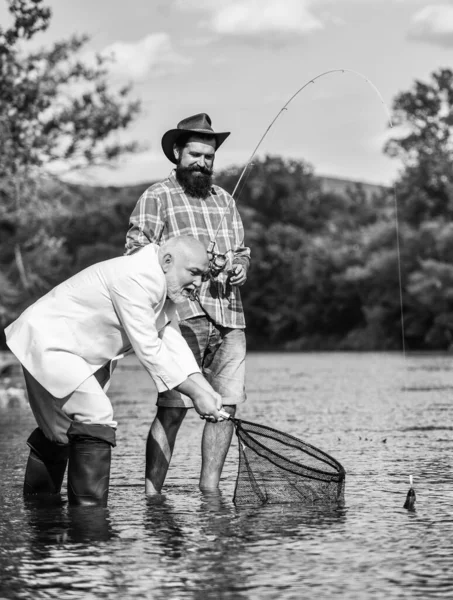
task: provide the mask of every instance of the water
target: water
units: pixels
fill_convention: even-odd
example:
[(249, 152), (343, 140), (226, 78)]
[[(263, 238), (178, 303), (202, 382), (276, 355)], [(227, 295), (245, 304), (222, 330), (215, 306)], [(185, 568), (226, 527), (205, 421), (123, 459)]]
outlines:
[[(66, 503), (61, 506), (25, 505), (20, 491), (27, 452), (25, 440), (35, 423), (27, 406), (18, 395), (0, 403), (0, 458), (3, 473), (0, 500), (0, 598), (65, 598), (221, 599), (350, 599), (453, 598), (453, 478), (452, 467), (453, 425), (451, 357), (443, 355), (402, 356), (395, 354), (250, 354), (248, 356), (248, 403), (240, 410), (241, 417), (287, 431), (333, 455), (347, 469), (345, 507), (314, 508), (297, 505), (277, 505), (237, 510), (231, 502), (237, 469), (237, 443), (234, 439), (224, 470), (221, 496), (204, 496), (198, 491), (199, 451), (202, 422), (192, 413), (181, 428), (163, 499), (147, 503), (143, 491), (144, 451), (147, 432), (155, 411), (149, 378), (133, 358), (125, 360), (117, 370), (111, 392), (119, 424), (118, 443), (114, 453), (108, 510), (69, 510)], [(412, 474), (417, 498), (415, 513), (402, 509)]]

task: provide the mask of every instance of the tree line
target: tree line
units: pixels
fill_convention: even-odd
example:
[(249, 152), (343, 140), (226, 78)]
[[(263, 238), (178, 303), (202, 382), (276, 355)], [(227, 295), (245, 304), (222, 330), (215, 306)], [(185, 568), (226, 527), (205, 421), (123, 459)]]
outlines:
[[(453, 176), (452, 169), (453, 71), (443, 68), (432, 73), (428, 82), (415, 81), (411, 89), (397, 95), (393, 103), (393, 121), (400, 134), (389, 141), (383, 151), (403, 161), (404, 168), (395, 185), (370, 195), (360, 184), (350, 186), (347, 192), (325, 192), (311, 165), (303, 161), (267, 156), (255, 160), (237, 200), (246, 231), (246, 243), (252, 248), (252, 263), (247, 284), (242, 288), (247, 322), (247, 336), (249, 349), (326, 350), (398, 350), (403, 345), (412, 350), (447, 350), (453, 342)], [(131, 98), (132, 90), (110, 88), (105, 58), (88, 67), (78, 58), (87, 38), (74, 38), (35, 53), (23, 53), (28, 39), (49, 25), (51, 14), (41, 0), (8, 0), (14, 23), (9, 30), (0, 29), (0, 328), (4, 329), (23, 309), (62, 280), (90, 264), (122, 254), (129, 214), (146, 185), (117, 188), (98, 188), (70, 185), (49, 174), (49, 165), (57, 160), (73, 168), (102, 163), (137, 149), (135, 144), (118, 144), (113, 133), (126, 128), (140, 113), (140, 104)], [(242, 169), (241, 165), (218, 173), (215, 182), (231, 192)]]

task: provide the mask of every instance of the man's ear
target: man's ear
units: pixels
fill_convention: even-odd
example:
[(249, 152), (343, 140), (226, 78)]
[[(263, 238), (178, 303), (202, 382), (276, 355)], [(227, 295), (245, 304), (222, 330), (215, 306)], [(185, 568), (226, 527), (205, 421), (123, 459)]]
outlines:
[(164, 273), (167, 273), (169, 269), (173, 263), (173, 257), (171, 253), (170, 252), (166, 252), (162, 258), (162, 261), (161, 266)]
[(176, 144), (174, 144), (173, 147), (173, 152), (176, 160), (179, 160), (180, 154), (180, 150)]

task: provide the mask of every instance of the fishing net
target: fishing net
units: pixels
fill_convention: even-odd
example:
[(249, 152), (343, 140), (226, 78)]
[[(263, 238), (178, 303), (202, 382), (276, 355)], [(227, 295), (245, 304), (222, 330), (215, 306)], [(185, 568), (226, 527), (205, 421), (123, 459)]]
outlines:
[(239, 443), (239, 466), (233, 502), (237, 505), (296, 502), (315, 505), (341, 503), (344, 499), (345, 471), (339, 462), (324, 452), (292, 436), (268, 427), (242, 420), (232, 418)]

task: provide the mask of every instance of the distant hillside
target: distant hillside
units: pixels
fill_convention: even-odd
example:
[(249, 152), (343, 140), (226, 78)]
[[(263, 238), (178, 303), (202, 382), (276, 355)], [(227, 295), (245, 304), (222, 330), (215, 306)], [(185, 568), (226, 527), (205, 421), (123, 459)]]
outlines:
[(324, 193), (335, 193), (340, 195), (347, 196), (350, 190), (360, 187), (366, 195), (367, 199), (371, 199), (380, 194), (389, 188), (386, 186), (338, 178), (326, 176), (317, 176), (321, 184), (321, 188)]

